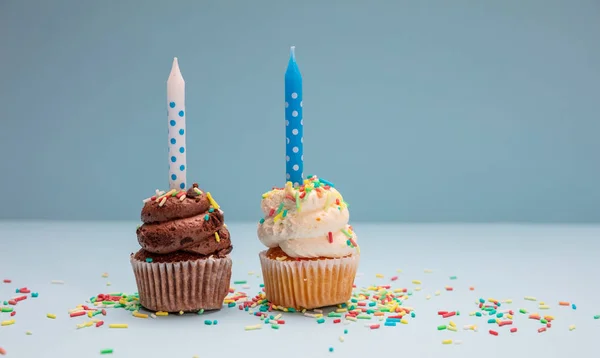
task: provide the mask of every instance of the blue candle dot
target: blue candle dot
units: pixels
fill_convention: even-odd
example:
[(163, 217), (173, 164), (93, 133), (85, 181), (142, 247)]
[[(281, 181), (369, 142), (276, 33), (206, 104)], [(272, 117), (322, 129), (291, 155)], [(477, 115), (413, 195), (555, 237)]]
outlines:
[(182, 182), (180, 185), (180, 188), (183, 189), (185, 188), (185, 183)]
[(180, 129), (179, 132), (180, 135), (184, 135), (185, 132), (184, 129)]
[(184, 115), (184, 111), (182, 110), (180, 111), (178, 112), (180, 113), (178, 113), (180, 117), (183, 117)]
[(176, 180), (177, 178), (178, 177), (174, 174), (172, 174), (171, 177), (172, 180)]
[(175, 102), (170, 102), (169, 106), (171, 107), (169, 108), (174, 108), (175, 106)]
[(176, 162), (177, 158), (175, 156), (171, 156), (171, 162), (174, 162), (172, 163)]
[(185, 169), (185, 165), (181, 165), (180, 167), (180, 171), (184, 171)]
[(176, 139), (175, 138), (171, 138), (170, 141), (171, 144), (176, 144)]
[(176, 124), (175, 120), (170, 120), (170, 124), (171, 126), (175, 126)]
[(180, 147), (179, 150), (180, 153), (184, 153), (185, 151), (184, 147)]

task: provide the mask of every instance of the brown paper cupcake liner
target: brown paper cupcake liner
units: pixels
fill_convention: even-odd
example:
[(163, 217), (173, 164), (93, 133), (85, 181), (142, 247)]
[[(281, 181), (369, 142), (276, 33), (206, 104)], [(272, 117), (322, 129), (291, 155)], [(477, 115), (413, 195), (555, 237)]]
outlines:
[(221, 308), (225, 297), (228, 293), (231, 277), (232, 259), (228, 256), (224, 258), (211, 258), (188, 261), (165, 263), (146, 262), (130, 258), (136, 280), (141, 306), (153, 311), (174, 312), (185, 311), (183, 312), (197, 311), (201, 309), (214, 310)]
[(266, 297), (272, 304), (288, 308), (309, 309), (334, 305), (346, 302), (351, 298), (353, 285), (359, 262), (359, 255), (354, 255), (342, 258), (315, 260), (306, 260), (296, 261), (288, 260), (280, 261), (268, 258), (265, 250), (259, 254), (263, 274)]

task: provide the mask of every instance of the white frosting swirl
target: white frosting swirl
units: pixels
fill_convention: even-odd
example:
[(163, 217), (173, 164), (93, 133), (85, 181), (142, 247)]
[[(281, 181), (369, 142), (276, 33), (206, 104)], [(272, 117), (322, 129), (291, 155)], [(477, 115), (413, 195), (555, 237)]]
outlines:
[[(333, 187), (326, 189), (322, 187), (313, 189), (301, 199), (296, 200), (296, 195), (301, 195), (300, 191), (291, 187), (290, 183), (283, 189), (276, 189), (265, 194), (261, 203), (261, 208), (265, 217), (258, 226), (258, 237), (263, 244), (270, 248), (280, 247), (288, 256), (296, 258), (310, 258), (323, 257), (334, 258), (347, 256), (354, 253), (359, 249), (355, 246), (357, 238), (349, 224), (349, 212), (341, 194)], [(348, 245), (349, 239), (352, 244)]]

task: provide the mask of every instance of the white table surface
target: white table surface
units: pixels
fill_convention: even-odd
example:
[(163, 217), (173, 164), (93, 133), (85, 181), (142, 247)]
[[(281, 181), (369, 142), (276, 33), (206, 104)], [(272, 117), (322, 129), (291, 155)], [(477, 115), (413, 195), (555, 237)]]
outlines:
[[(365, 327), (365, 323), (333, 324), (330, 318), (323, 325), (299, 314), (284, 314), (285, 323), (278, 331), (266, 326), (256, 331), (245, 331), (243, 326), (261, 323), (258, 318), (233, 307), (202, 315), (169, 316), (146, 320), (132, 317), (130, 312), (118, 309), (109, 310), (103, 327), (76, 329), (76, 324), (87, 321), (85, 317), (69, 318), (67, 311), (98, 293), (119, 292), (132, 293), (137, 291), (128, 259), (130, 253), (138, 249), (134, 222), (0, 222), (0, 280), (11, 279), (12, 283), (0, 283), (0, 301), (16, 296), (15, 289), (25, 286), (40, 294), (38, 298), (29, 298), (15, 306), (15, 324), (0, 327), (0, 346), (6, 350), (8, 357), (98, 357), (101, 349), (112, 348), (114, 357), (237, 357), (241, 356), (318, 357), (336, 356), (359, 357), (375, 356), (448, 357), (590, 357), (597, 356), (597, 341), (600, 336), (600, 321), (592, 317), (600, 313), (600, 239), (600, 226), (456, 225), (402, 225), (354, 223), (362, 250), (361, 264), (356, 282), (358, 287), (389, 284), (392, 276), (398, 276), (392, 287), (406, 287), (414, 292), (405, 304), (415, 309), (416, 315), (408, 324), (371, 330)], [(262, 248), (256, 237), (254, 224), (228, 224), (232, 233), (234, 268), (232, 280), (247, 280), (251, 288), (242, 291), (254, 296), (260, 289), (260, 269), (257, 254)], [(552, 327), (543, 333), (537, 333), (540, 323), (515, 312), (513, 327), (518, 327), (518, 333), (508, 333), (510, 326), (500, 327), (487, 323), (487, 318), (468, 316), (476, 307), (474, 302), (479, 298), (513, 299), (513, 304), (504, 304), (502, 308), (525, 309), (556, 317)], [(454, 318), (459, 332), (437, 331), (437, 326), (448, 322), (437, 315), (437, 310), (460, 310), (463, 314)], [(525, 301), (524, 296), (533, 296), (550, 306), (550, 310), (538, 310), (538, 302)], [(108, 323), (128, 323), (129, 329), (108, 329)], [(557, 306), (560, 300), (576, 303), (577, 309)], [(443, 339), (461, 340), (463, 344), (441, 345)], [(477, 324), (478, 332), (462, 330), (465, 324)], [(422, 280), (421, 291), (415, 291), (411, 280)], [(216, 326), (204, 326), (204, 319), (219, 320)], [(499, 330), (499, 337), (488, 334), (490, 327)], [(0, 313), (0, 320), (12, 319), (8, 313)], [(46, 318), (47, 313), (57, 314), (56, 320)], [(51, 284), (51, 280), (64, 280), (64, 284)], [(443, 290), (446, 285), (452, 285), (454, 292)], [(572, 332), (568, 328), (571, 324), (577, 327)]]

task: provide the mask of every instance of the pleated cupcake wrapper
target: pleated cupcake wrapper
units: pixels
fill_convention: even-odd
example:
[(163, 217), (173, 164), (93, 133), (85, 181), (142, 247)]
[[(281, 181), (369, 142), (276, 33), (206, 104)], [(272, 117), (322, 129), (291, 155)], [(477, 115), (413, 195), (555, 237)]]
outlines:
[(153, 311), (174, 312), (185, 311), (183, 312), (197, 311), (201, 309), (210, 310), (220, 309), (230, 286), (232, 259), (228, 256), (224, 258), (212, 258), (189, 261), (166, 263), (158, 263), (141, 261), (131, 258), (131, 262), (136, 280), (140, 302), (144, 307)]
[(307, 309), (334, 305), (346, 302), (351, 298), (353, 285), (359, 262), (359, 255), (354, 255), (342, 258), (317, 260), (313, 261), (305, 260), (298, 261), (288, 260), (281, 261), (268, 258), (265, 250), (259, 254), (263, 275), (266, 297), (274, 305), (288, 308)]

